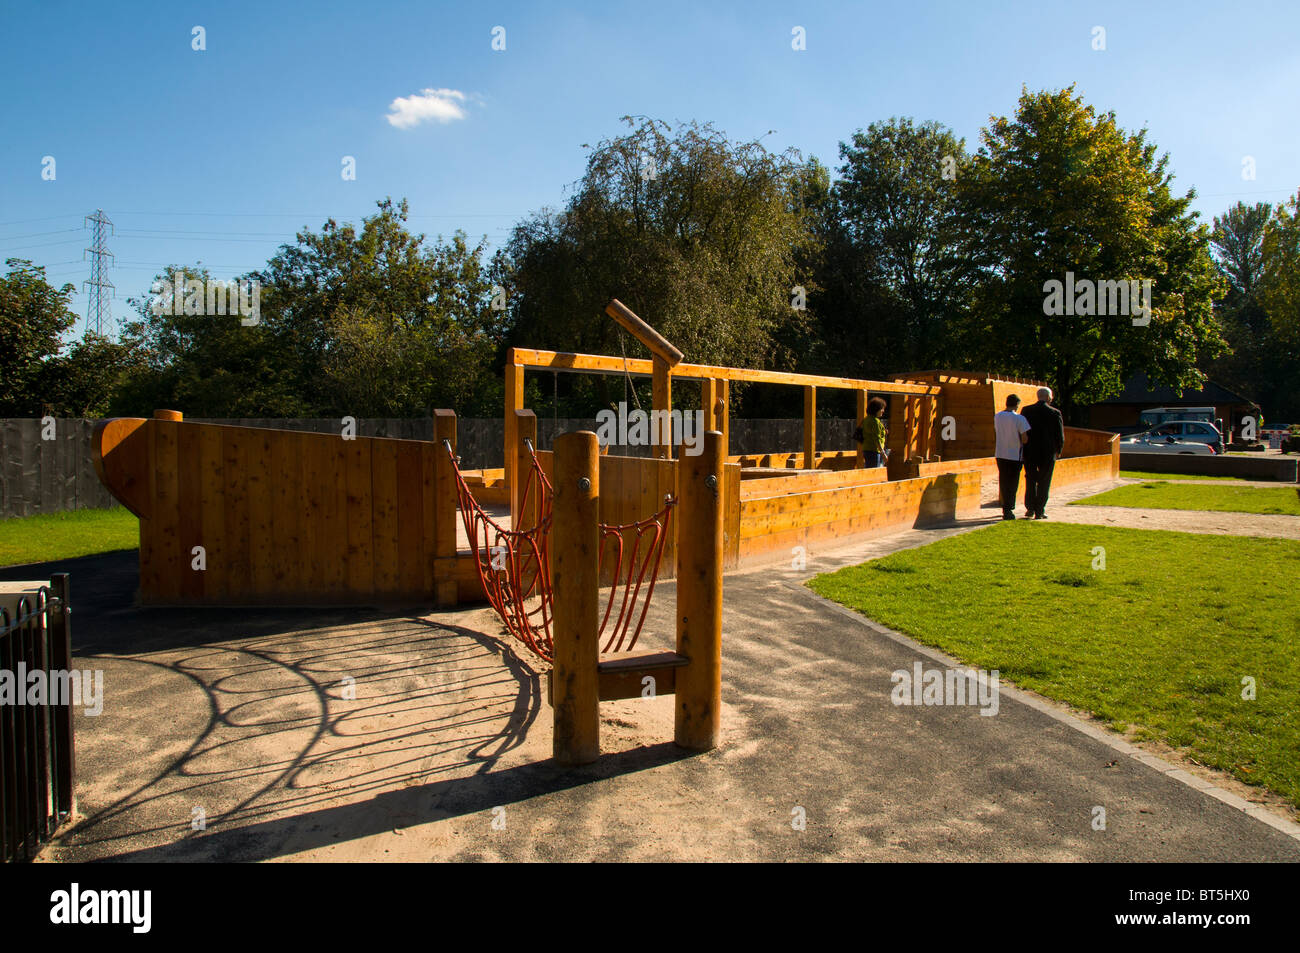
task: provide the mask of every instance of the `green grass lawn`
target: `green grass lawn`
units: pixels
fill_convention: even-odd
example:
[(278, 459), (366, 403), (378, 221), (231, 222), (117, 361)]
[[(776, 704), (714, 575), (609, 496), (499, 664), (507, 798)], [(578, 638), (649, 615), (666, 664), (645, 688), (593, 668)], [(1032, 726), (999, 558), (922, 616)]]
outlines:
[(1121, 470), (1119, 474), (1120, 478), (1151, 480), (1159, 480), (1176, 481), (1187, 480), (1196, 481), (1200, 480), (1223, 481), (1240, 481), (1244, 478), (1232, 476), (1216, 475), (1193, 475), (1167, 474), (1147, 471), (1127, 470)]
[(1265, 514), (1300, 515), (1300, 488), (1292, 487), (1273, 488), (1184, 484), (1172, 482), (1144, 482), (1120, 487), (1076, 501), (1069, 505), (1084, 505), (1233, 512)]
[[(1300, 606), (1295, 583), (1300, 577), (1300, 542), (1015, 520), (810, 579), (810, 589), (980, 668), (999, 671), (1003, 678), (1101, 717), (1114, 729), (1164, 741), (1200, 763), (1229, 772), (1247, 783), (1264, 785), (1300, 806)], [(1257, 698), (1244, 701), (1242, 678), (1255, 678)], [(1096, 547), (1104, 548), (1105, 569), (1094, 569)]]
[(0, 521), (0, 566), (45, 562), (119, 550), (136, 548), (139, 544), (138, 519), (122, 506), (112, 509), (87, 509), (11, 519)]

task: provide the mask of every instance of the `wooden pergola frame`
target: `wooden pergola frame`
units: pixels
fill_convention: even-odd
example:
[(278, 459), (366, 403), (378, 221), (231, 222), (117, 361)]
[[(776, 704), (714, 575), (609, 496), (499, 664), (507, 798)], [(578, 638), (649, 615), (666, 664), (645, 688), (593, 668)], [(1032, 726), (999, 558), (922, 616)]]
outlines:
[[(617, 299), (611, 300), (605, 311), (652, 352), (651, 359), (631, 358), (510, 347), (505, 368), (505, 478), (514, 495), (513, 465), (516, 445), (515, 411), (524, 409), (524, 383), (526, 368), (572, 373), (623, 374), (652, 378), (652, 410), (672, 410), (672, 378), (700, 381), (705, 430), (717, 430), (723, 434), (722, 449), (725, 458), (729, 448), (729, 393), (731, 380), (802, 387), (804, 391), (803, 465), (807, 470), (816, 468), (816, 404), (818, 388), (848, 390), (856, 393), (856, 418), (859, 426), (865, 417), (869, 393), (894, 394), (923, 399), (927, 406), (943, 392), (940, 385), (881, 381), (731, 367), (682, 363), (682, 353)], [(671, 444), (655, 444), (655, 456), (668, 460), (672, 455)]]

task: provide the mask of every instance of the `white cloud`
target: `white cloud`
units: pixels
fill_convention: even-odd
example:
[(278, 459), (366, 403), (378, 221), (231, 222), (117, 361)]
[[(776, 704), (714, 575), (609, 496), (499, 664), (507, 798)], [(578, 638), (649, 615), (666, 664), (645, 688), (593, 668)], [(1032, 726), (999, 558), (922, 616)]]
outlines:
[(464, 93), (451, 89), (423, 89), (417, 94), (407, 97), (399, 97), (393, 100), (389, 107), (390, 113), (385, 117), (392, 126), (399, 128), (410, 128), (423, 122), (432, 120), (443, 123), (466, 118), (467, 114), (463, 105), (467, 99)]

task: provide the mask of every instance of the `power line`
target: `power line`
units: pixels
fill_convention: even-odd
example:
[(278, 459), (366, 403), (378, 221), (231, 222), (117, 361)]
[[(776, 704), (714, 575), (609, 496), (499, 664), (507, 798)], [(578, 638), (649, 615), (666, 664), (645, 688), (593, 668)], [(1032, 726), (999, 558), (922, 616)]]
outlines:
[(55, 220), (75, 217), (75, 213), (65, 213), (65, 214), (21, 220), (17, 220), (6, 222), (0, 222), (0, 227), (5, 227), (13, 225)]
[(170, 235), (165, 238), (161, 236), (131, 234), (125, 231), (117, 235), (117, 237), (139, 240), (166, 241), (204, 241), (267, 244), (273, 239), (238, 238), (203, 237), (198, 235), (192, 236), (177, 234)]
[(2, 250), (7, 253), (9, 252), (22, 251), (36, 248), (51, 247), (65, 244), (78, 243), (83, 240), (79, 238), (60, 241), (23, 246), (18, 246), (11, 248)]
[(20, 235), (0, 236), (0, 241), (8, 242), (27, 238), (40, 237), (55, 234), (59, 234), (84, 231), (84, 226), (81, 228), (76, 228), (56, 230), (38, 233), (31, 233), (24, 235)]

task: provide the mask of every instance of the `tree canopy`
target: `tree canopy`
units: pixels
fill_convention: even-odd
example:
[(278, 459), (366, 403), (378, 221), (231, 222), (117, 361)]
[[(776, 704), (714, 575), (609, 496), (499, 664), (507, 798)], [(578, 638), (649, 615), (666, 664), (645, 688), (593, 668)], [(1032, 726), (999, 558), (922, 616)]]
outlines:
[[(607, 300), (618, 296), (696, 361), (874, 378), (934, 366), (1036, 378), (1051, 383), (1075, 423), (1088, 403), (1115, 394), (1136, 371), (1161, 384), (1193, 388), (1208, 374), (1265, 405), (1272, 419), (1300, 416), (1300, 195), (1279, 206), (1236, 204), (1206, 226), (1190, 208), (1195, 192), (1175, 193), (1169, 161), (1143, 131), (1129, 132), (1070, 89), (1022, 93), (1014, 115), (991, 117), (975, 152), (940, 123), (895, 117), (859, 128), (840, 144), (838, 168), (751, 140), (734, 141), (710, 124), (624, 116), (625, 132), (587, 147), (586, 168), (561, 207), (525, 215), (494, 255), (462, 233), (432, 240), (409, 229), (407, 202), (385, 199), (358, 225), (333, 220), (300, 231), (259, 270), (240, 277), (260, 290), (257, 321), (200, 307), (158, 308), (148, 289), (132, 300), (136, 313), (117, 337), (65, 341), (77, 318), (68, 309), (72, 286), (54, 289), (31, 262), (12, 260), (0, 286), (0, 406), (5, 414), (145, 414), (167, 405), (195, 416), (422, 416), (443, 405), (469, 416), (500, 413), (504, 354), (510, 345), (642, 356), (641, 347), (602, 314)], [(618, 397), (613, 377), (567, 377), (561, 395), (565, 413), (588, 414)], [(737, 388), (732, 411), (754, 415), (798, 415), (801, 397), (789, 388)], [(178, 262), (157, 275), (159, 282), (211, 284), (207, 270)]]
[[(1099, 114), (1071, 90), (1023, 94), (1015, 118), (994, 117), (982, 135), (982, 147), (960, 179), (965, 234), (972, 257), (982, 271), (970, 310), (955, 337), (968, 358), (999, 371), (1053, 382), (1065, 410), (1116, 394), (1127, 377), (1142, 370), (1155, 380), (1177, 387), (1199, 386), (1204, 378), (1197, 365), (1218, 355), (1225, 346), (1211, 305), (1224, 288), (1209, 251), (1209, 231), (1188, 208), (1195, 194), (1173, 195), (1167, 156), (1160, 156), (1144, 130), (1131, 135), (1118, 127), (1113, 113)], [(1046, 314), (1047, 282), (1151, 282), (1150, 323), (1133, 320), (1134, 303), (1121, 315), (1094, 305)]]

